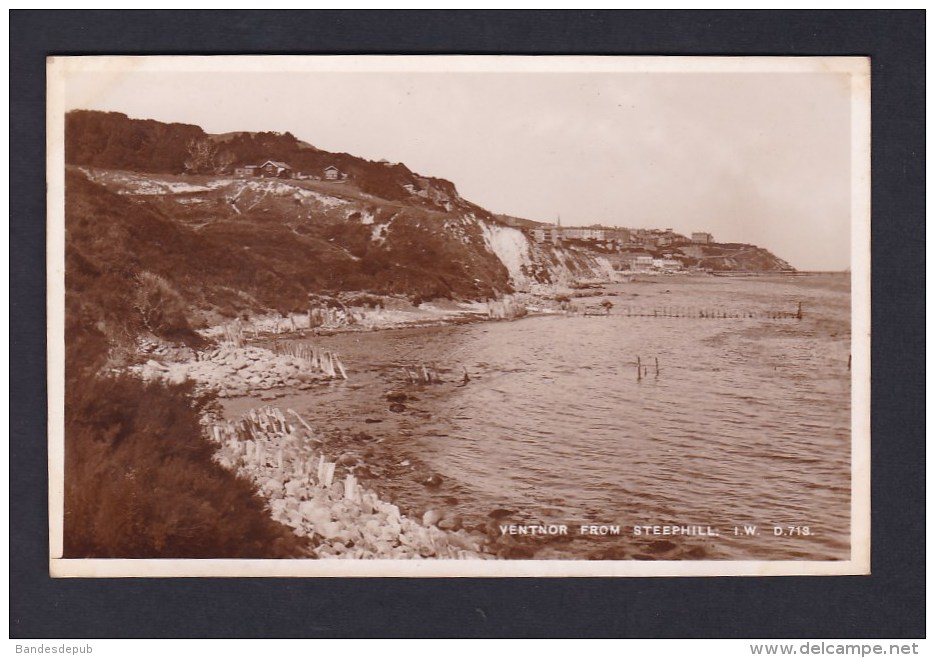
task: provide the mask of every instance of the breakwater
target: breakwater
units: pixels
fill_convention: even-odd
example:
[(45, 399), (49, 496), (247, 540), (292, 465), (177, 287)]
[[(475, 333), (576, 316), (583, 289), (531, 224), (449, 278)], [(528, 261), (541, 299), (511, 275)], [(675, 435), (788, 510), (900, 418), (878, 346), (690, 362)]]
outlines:
[(480, 559), (492, 557), (483, 552), (485, 536), (463, 530), (444, 530), (436, 526), (441, 517), (436, 513), (427, 512), (420, 522), (401, 513), (397, 506), (384, 500), (360, 483), (355, 475), (325, 457), (314, 445), (315, 431), (295, 411), (264, 407), (251, 410), (240, 419), (211, 425), (208, 436), (218, 445), (216, 456), (218, 462), (252, 481), (268, 504), (272, 518), (290, 527), (296, 534), (311, 539), (313, 557), (322, 558), (374, 559), (379, 558), (406, 559), (434, 558), (441, 559)]
[(143, 379), (163, 379), (177, 384), (189, 378), (200, 386), (215, 391), (219, 397), (237, 397), (259, 392), (268, 396), (273, 389), (287, 387), (305, 390), (315, 385), (335, 379), (347, 379), (346, 368), (332, 351), (315, 348), (305, 345), (300, 349), (293, 350), (281, 348), (278, 353), (258, 346), (237, 346), (230, 344), (224, 344), (193, 354), (193, 358), (176, 362), (151, 359), (133, 368)]

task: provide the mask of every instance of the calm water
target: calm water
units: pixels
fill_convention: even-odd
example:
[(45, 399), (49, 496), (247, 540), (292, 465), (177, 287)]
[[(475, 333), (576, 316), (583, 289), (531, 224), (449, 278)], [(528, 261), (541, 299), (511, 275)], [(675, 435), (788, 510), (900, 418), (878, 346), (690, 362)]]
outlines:
[[(315, 340), (317, 344), (341, 352), (352, 381), (290, 402), (320, 423), (349, 428), (375, 414), (384, 422), (367, 428), (404, 440), (409, 451), (446, 478), (445, 492), (457, 492), (457, 508), (468, 517), (481, 518), (496, 507), (517, 510), (513, 522), (581, 524), (617, 524), (625, 536), (610, 541), (633, 543), (632, 525), (697, 525), (714, 528), (720, 536), (677, 539), (666, 559), (845, 559), (849, 557), (850, 455), (849, 291), (845, 277), (694, 279), (660, 277), (654, 282), (620, 284), (607, 288), (615, 307), (609, 317), (536, 317), (515, 321), (337, 336)], [(405, 387), (399, 363), (434, 362), (450, 371), (447, 384), (413, 389), (419, 398), (404, 415), (390, 413), (382, 396), (393, 387)], [(744, 317), (723, 319), (627, 317), (627, 312), (702, 308), (746, 314), (771, 310), (794, 311), (801, 300), (805, 316), (802, 321)], [(576, 541), (550, 545), (544, 541), (541, 557), (573, 557), (587, 554), (594, 542)], [(808, 526), (808, 536), (775, 536), (773, 526)], [(734, 526), (757, 525), (756, 536), (734, 536)], [(652, 365), (647, 376), (637, 380), (636, 358)], [(410, 493), (424, 506), (432, 503), (417, 485)], [(472, 381), (457, 387), (462, 365)], [(596, 306), (600, 298), (578, 301)]]

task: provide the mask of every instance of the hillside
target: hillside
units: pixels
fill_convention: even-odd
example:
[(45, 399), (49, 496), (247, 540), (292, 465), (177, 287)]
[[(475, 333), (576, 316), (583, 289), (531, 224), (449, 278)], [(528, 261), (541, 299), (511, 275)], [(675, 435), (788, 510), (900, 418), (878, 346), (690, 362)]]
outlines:
[(524, 229), (532, 229), (542, 225), (545, 223), (519, 217), (502, 214), (495, 215), (496, 219), (509, 226)]
[(419, 297), (478, 298), (493, 297), (510, 289), (508, 271), (486, 247), (480, 224), (417, 206), (404, 206), (350, 193), (349, 186), (337, 191), (322, 191), (326, 184), (268, 179), (243, 180), (202, 177), (174, 177), (110, 171), (71, 169), (67, 177), (67, 220), (75, 238), (72, 252), (94, 262), (110, 262), (163, 276), (194, 306), (232, 316), (243, 310), (304, 311), (309, 292), (354, 290)]
[(324, 151), (299, 140), (290, 133), (258, 133), (240, 132), (210, 135), (198, 126), (183, 124), (167, 124), (151, 120), (132, 119), (121, 113), (78, 110), (67, 113), (65, 124), (65, 163), (95, 168), (126, 170), (140, 173), (222, 175), (230, 174), (235, 167), (272, 160), (286, 163), (302, 175), (319, 176), (327, 166), (337, 167), (362, 192), (384, 199), (446, 212), (456, 210), (473, 213), (479, 218), (494, 220), (489, 212), (460, 198), (453, 184), (446, 180), (417, 175), (400, 163), (374, 162), (347, 154)]
[(684, 255), (686, 265), (716, 272), (732, 271), (751, 272), (771, 272), (794, 271), (793, 267), (787, 262), (765, 249), (750, 244), (734, 243), (713, 243), (701, 245), (683, 245), (677, 251)]
[[(535, 246), (518, 230), (482, 220), (471, 212), (450, 212), (376, 198), (348, 183), (206, 176), (176, 176), (70, 167), (65, 178), (69, 239), (70, 274), (89, 267), (98, 272), (121, 272), (121, 289), (132, 289), (143, 271), (165, 279), (193, 310), (228, 317), (247, 311), (305, 311), (309, 293), (356, 291), (385, 295), (404, 295), (415, 301), (434, 298), (483, 299), (496, 297), (532, 283), (601, 275), (607, 269), (590, 256)], [(112, 316), (115, 307), (100, 310)]]
[[(146, 292), (172, 298), (176, 318), (161, 318), (179, 340), (191, 333), (191, 327), (250, 312), (305, 311), (309, 294), (334, 294), (350, 291), (407, 297), (415, 303), (436, 298), (484, 300), (538, 284), (612, 277), (607, 255), (582, 244), (559, 247), (531, 242), (526, 232), (538, 223), (505, 215), (496, 216), (461, 197), (450, 181), (417, 175), (405, 166), (319, 150), (289, 134), (236, 132), (208, 136), (199, 126), (133, 119), (118, 113), (75, 111), (66, 114), (66, 219), (68, 231), (69, 291), (108, 291), (106, 302), (96, 302), (93, 293), (80, 295), (85, 306), (94, 307), (105, 325), (140, 316), (138, 297)], [(683, 256), (685, 265), (714, 270), (780, 270), (792, 268), (765, 250), (751, 245), (691, 245), (685, 241), (668, 249)], [(268, 160), (283, 161), (293, 168), (294, 178), (237, 177), (233, 169)], [(323, 170), (333, 165), (343, 173), (339, 180), (324, 180)], [(154, 333), (160, 319), (146, 318), (142, 328)], [(126, 291), (125, 299), (113, 298), (116, 289)]]

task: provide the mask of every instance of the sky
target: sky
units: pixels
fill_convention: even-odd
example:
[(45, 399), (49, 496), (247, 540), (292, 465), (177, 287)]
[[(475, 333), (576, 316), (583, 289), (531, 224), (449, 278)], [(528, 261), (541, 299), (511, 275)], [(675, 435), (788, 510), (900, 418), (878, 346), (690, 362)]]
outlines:
[(851, 203), (851, 79), (841, 72), (681, 72), (677, 71), (543, 70), (534, 71), (416, 70), (375, 71), (361, 70), (166, 71), (127, 66), (118, 72), (96, 70), (68, 73), (65, 86), (65, 108), (119, 111), (132, 117), (197, 124), (210, 133), (237, 131), (287, 131), (320, 149), (403, 163), (418, 174), (452, 180), (463, 197), (491, 211), (569, 226), (595, 224), (641, 228), (672, 228), (678, 233), (710, 232), (718, 242), (753, 242), (803, 270), (840, 270), (850, 267)]

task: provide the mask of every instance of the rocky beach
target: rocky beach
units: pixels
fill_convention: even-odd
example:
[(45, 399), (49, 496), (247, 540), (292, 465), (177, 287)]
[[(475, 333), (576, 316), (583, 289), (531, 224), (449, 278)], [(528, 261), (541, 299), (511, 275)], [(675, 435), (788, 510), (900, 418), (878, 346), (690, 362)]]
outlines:
[[(401, 455), (394, 444), (363, 431), (352, 435), (314, 426), (292, 409), (261, 403), (297, 395), (351, 379), (337, 353), (312, 347), (315, 336), (367, 332), (391, 329), (438, 326), (526, 315), (526, 306), (511, 297), (497, 302), (411, 308), (367, 314), (364, 310), (331, 315), (326, 322), (311, 326), (311, 315), (282, 318), (263, 316), (212, 327), (201, 333), (219, 342), (199, 350), (171, 345), (157, 340), (139, 340), (138, 348), (145, 361), (129, 369), (145, 381), (160, 380), (178, 385), (190, 379), (199, 391), (224, 400), (225, 404), (211, 407), (201, 418), (206, 435), (216, 446), (215, 461), (253, 483), (266, 503), (271, 519), (290, 527), (297, 536), (309, 538), (309, 557), (369, 559), (487, 559), (516, 554), (515, 541), (496, 532), (496, 522), (508, 514), (506, 510), (492, 510), (487, 523), (464, 527), (462, 517), (443, 504), (401, 508), (389, 498), (401, 483), (416, 483), (430, 493), (440, 487), (444, 476), (431, 472), (412, 455)], [(375, 404), (398, 414), (418, 399), (411, 391), (388, 390)], [(442, 384), (443, 376), (435, 367), (419, 363), (407, 372), (412, 385)], [(537, 312), (552, 312), (550, 299), (525, 296), (525, 301), (538, 300)], [(381, 422), (365, 418), (364, 423)]]

